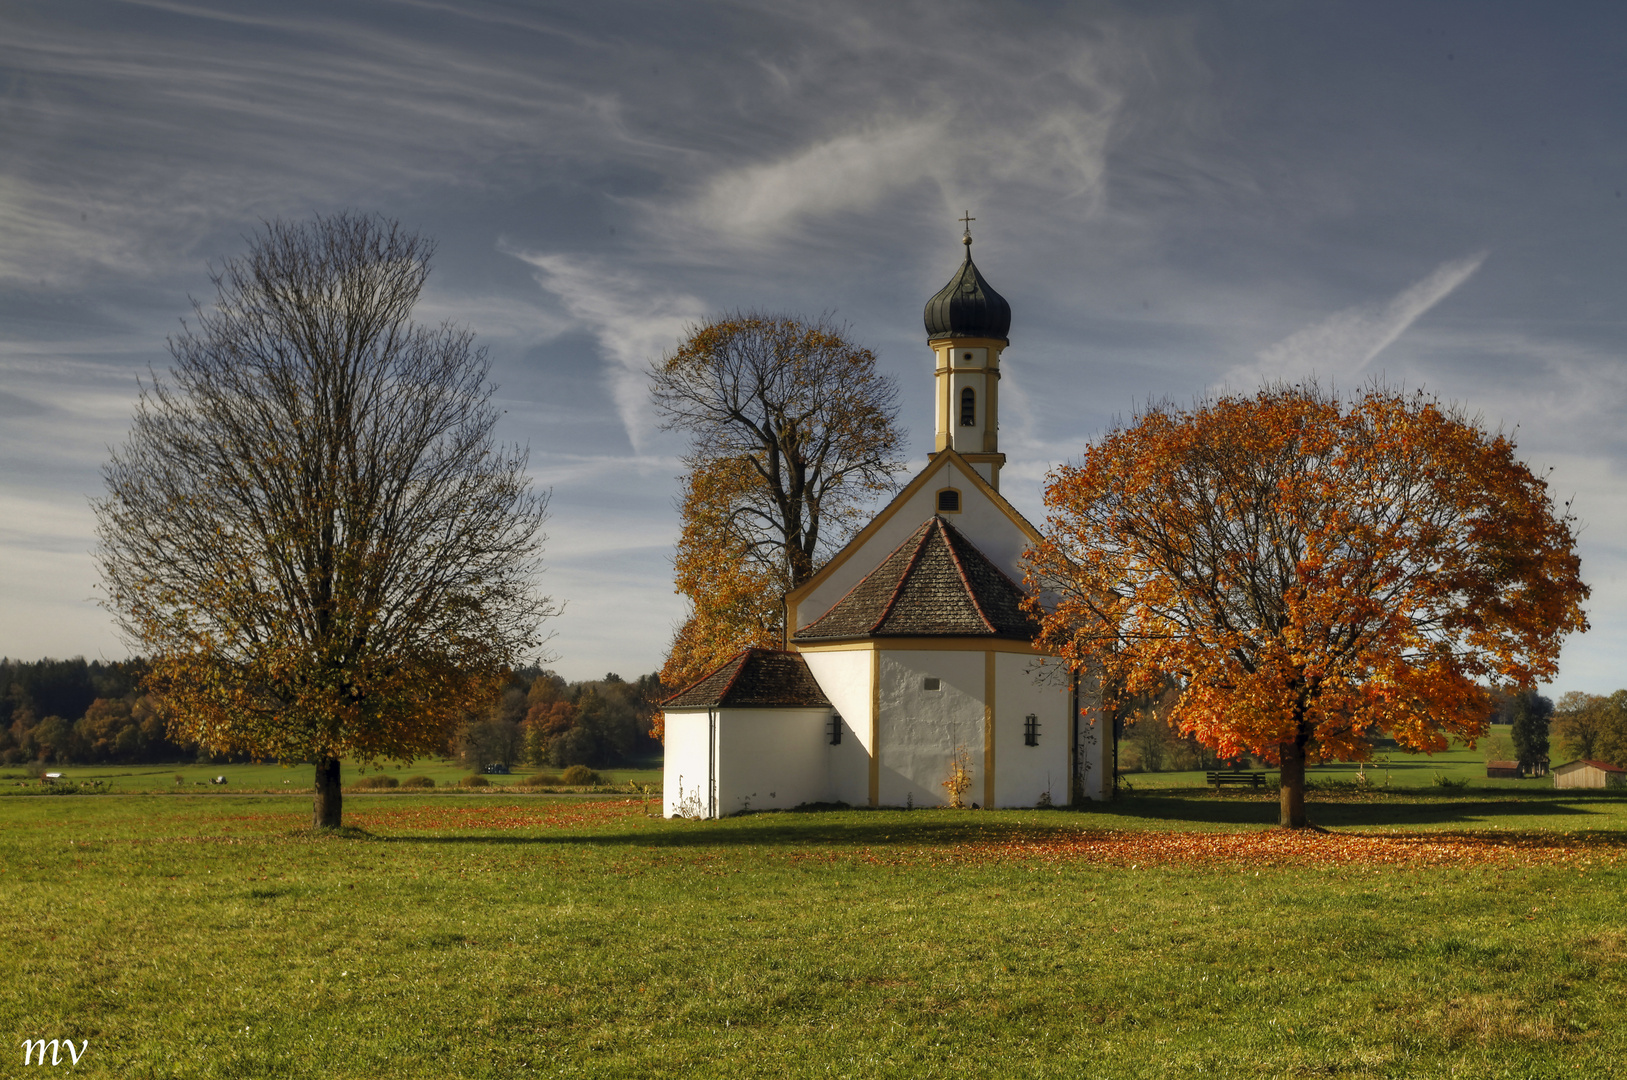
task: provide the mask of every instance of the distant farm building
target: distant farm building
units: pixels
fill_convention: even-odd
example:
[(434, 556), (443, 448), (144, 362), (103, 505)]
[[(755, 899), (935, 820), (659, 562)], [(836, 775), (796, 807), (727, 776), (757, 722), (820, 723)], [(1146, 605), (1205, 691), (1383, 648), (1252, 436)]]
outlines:
[(1502, 778), (1519, 779), (1523, 776), (1519, 761), (1486, 761), (1486, 778)]
[(1560, 765), (1552, 770), (1556, 788), (1599, 788), (1627, 786), (1627, 769), (1599, 761), (1581, 759)]

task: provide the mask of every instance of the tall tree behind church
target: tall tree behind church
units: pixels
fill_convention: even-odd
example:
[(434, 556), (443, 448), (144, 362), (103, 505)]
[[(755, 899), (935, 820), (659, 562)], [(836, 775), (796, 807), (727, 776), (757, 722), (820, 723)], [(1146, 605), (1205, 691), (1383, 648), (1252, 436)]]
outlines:
[(680, 502), (682, 529), (675, 559), (675, 587), (689, 599), (689, 614), (675, 636), (661, 679), (666, 686), (685, 686), (743, 647), (777, 645), (784, 639), (782, 593), (807, 580), (858, 528), (875, 497), (896, 489), (905, 433), (897, 424), (897, 384), (877, 370), (874, 352), (849, 342), (844, 329), (823, 318), (811, 321), (788, 315), (747, 312), (718, 318), (692, 329), (675, 351), (651, 366), (652, 397), (668, 430), (682, 430), (692, 436)]

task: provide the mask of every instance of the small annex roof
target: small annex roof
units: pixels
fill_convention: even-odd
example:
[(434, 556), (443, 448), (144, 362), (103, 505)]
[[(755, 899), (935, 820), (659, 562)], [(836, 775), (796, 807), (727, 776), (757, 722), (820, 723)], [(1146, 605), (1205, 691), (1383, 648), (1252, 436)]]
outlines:
[(788, 651), (760, 648), (748, 648), (738, 653), (721, 666), (694, 683), (661, 701), (662, 708), (828, 708), (830, 703), (800, 655)]
[(1032, 640), (1038, 626), (1021, 605), (1025, 592), (944, 518), (935, 514), (822, 616), (795, 633), (792, 640), (798, 643), (878, 637), (966, 636)]

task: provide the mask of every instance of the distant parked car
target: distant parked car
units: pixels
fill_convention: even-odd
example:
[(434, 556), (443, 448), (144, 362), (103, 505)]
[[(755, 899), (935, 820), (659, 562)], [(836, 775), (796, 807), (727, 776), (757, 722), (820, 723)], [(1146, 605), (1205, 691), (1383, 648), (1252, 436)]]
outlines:
[(506, 764), (497, 763), (499, 764), (490, 764), (484, 767), (483, 772), (487, 774), (506, 775), (511, 774), (511, 768)]

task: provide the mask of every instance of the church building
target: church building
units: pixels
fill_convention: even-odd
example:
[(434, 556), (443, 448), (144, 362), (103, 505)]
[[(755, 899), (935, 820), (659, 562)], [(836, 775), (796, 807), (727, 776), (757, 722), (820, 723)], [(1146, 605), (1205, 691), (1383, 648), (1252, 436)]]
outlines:
[(1036, 623), (1022, 608), (1023, 555), (1039, 534), (999, 493), (998, 390), (1002, 353), (1009, 343), (1010, 305), (985, 280), (972, 260), (969, 231), (960, 271), (925, 306), (925, 328), (934, 363), (936, 432), (934, 451), (922, 470), (810, 580), (786, 595), (786, 649), (747, 649), (665, 702), (664, 814), (705, 818), (821, 802), (875, 807), (936, 806), (951, 803), (951, 775), (966, 806), (1027, 807), (1101, 798), (1111, 789), (1109, 736), (1100, 729), (1098, 689), (1034, 647)]

